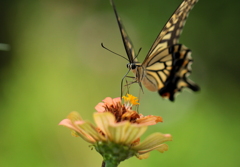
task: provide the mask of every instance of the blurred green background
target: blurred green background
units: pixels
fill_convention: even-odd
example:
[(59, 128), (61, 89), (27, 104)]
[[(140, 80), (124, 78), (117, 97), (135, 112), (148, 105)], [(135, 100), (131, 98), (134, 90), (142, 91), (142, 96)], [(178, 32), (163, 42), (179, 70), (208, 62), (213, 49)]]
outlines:
[[(72, 111), (78, 111), (84, 119), (92, 121), (92, 115), (95, 105), (107, 96), (116, 97), (120, 96), (120, 80), (127, 71), (125, 60), (107, 51), (100, 46), (101, 41), (107, 47), (120, 54), (126, 55), (121, 39), (115, 16), (108, 0), (67, 0), (43, 0), (39, 1), (25, 0), (0, 0), (0, 43), (10, 44), (11, 51), (0, 51), (0, 114), (1, 126), (0, 149), (0, 166), (5, 167), (23, 166), (28, 167), (76, 167), (101, 166), (101, 156), (87, 146), (90, 145), (79, 138), (72, 137), (68, 129), (57, 124)], [(238, 51), (240, 35), (239, 31), (240, 1), (236, 0), (228, 1), (206, 1), (200, 0), (191, 12), (180, 40), (193, 51), (194, 62), (192, 66), (194, 73), (189, 77), (201, 86), (201, 92), (193, 93), (185, 90), (177, 97), (174, 103), (163, 99), (156, 93), (145, 91), (141, 98), (140, 112), (146, 115), (150, 114), (162, 116), (165, 122), (149, 128), (145, 136), (157, 131), (172, 134), (174, 141), (168, 142), (169, 150), (163, 154), (153, 151), (148, 159), (144, 160), (132, 158), (120, 164), (120, 167), (128, 167), (133, 166), (144, 167), (148, 166), (155, 167), (163, 166), (168, 167), (180, 166), (185, 167), (227, 167), (235, 167), (240, 166), (240, 148), (239, 97), (240, 93), (239, 84), (239, 66), (240, 56)], [(135, 46), (135, 50), (143, 48), (138, 59), (142, 61), (159, 32), (172, 13), (181, 2), (181, 0), (122, 1), (115, 0), (118, 11), (129, 34)], [(138, 95), (138, 84), (132, 86), (131, 93)]]

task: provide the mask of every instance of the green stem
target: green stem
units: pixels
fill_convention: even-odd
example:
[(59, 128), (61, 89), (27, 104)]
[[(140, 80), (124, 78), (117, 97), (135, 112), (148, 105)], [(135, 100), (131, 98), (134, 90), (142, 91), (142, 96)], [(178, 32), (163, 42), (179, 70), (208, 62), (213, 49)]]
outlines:
[(105, 165), (101, 167), (117, 167), (119, 165), (115, 163), (117, 162), (113, 163), (112, 161), (103, 161), (102, 165)]

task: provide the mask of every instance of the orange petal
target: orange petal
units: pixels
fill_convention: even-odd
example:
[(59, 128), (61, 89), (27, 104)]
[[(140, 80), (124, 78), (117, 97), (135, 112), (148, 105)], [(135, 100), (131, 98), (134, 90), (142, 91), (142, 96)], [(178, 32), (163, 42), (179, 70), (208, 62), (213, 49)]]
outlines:
[(159, 122), (162, 122), (162, 117), (158, 116), (155, 116), (151, 115), (143, 117), (141, 114), (141, 118), (140, 118), (135, 121), (140, 124), (153, 125), (154, 125)]

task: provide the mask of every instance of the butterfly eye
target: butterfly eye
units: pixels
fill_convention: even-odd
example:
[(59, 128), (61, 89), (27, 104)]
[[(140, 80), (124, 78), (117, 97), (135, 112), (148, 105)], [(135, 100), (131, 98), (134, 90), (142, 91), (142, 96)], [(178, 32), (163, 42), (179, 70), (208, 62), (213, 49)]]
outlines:
[(131, 64), (131, 68), (133, 71), (136, 67), (136, 65), (135, 64)]
[(128, 69), (134, 70), (136, 67), (135, 63), (129, 63), (126, 65)]

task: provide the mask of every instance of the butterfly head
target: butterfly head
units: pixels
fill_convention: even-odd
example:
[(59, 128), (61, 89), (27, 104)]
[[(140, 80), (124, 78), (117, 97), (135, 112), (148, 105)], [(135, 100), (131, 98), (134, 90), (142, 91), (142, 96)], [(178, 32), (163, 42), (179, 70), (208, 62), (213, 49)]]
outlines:
[(127, 66), (127, 68), (133, 70), (137, 68), (137, 65), (134, 63), (128, 63)]

